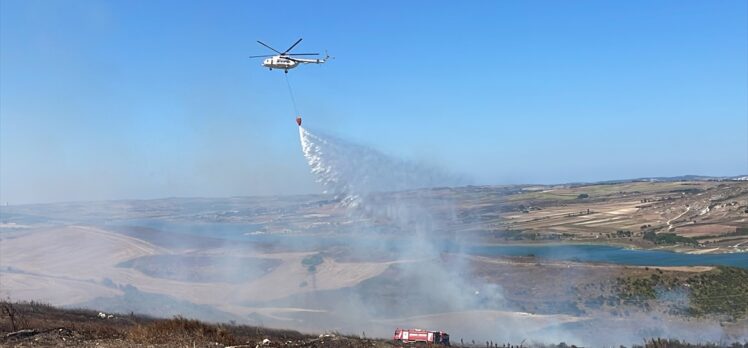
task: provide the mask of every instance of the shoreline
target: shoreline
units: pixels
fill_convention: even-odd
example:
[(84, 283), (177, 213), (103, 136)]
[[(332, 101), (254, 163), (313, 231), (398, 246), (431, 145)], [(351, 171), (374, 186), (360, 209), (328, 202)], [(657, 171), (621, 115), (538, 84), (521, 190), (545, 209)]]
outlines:
[(615, 247), (619, 247), (623, 249), (632, 250), (659, 251), (665, 251), (679, 254), (702, 255), (712, 255), (727, 254), (744, 253), (748, 254), (748, 249), (743, 249), (731, 250), (723, 248), (704, 248), (706, 249), (688, 247), (681, 245), (666, 245), (668, 246), (654, 245), (650, 248), (635, 244), (622, 242), (606, 242), (594, 241), (572, 240), (558, 240), (553, 242), (535, 241), (519, 241), (517, 242), (509, 241), (502, 243), (491, 242), (485, 243), (465, 243), (464, 245), (470, 247), (514, 246), (531, 246), (535, 247), (542, 246), (549, 246), (547, 247), (557, 246), (593, 245)]

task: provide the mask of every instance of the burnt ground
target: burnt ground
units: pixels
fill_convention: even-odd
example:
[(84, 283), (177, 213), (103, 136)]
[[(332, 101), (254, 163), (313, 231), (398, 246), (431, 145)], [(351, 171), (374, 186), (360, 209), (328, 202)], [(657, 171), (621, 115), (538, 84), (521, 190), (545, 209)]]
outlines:
[[(315, 335), (305, 334), (291, 330), (282, 330), (240, 325), (207, 323), (178, 317), (170, 319), (158, 319), (137, 315), (105, 314), (103, 318), (99, 312), (79, 309), (62, 309), (39, 303), (14, 303), (2, 301), (0, 305), (0, 347), (214, 347), (319, 348), (323, 347), (338, 348), (392, 348), (403, 346), (388, 340), (330, 333)], [(691, 343), (681, 342), (674, 338), (666, 339), (653, 338), (631, 348), (719, 347), (748, 348), (748, 342)], [(477, 342), (452, 343), (463, 348), (519, 348), (528, 347), (551, 348), (576, 348), (574, 344), (534, 344), (529, 340), (515, 343)], [(427, 345), (410, 346), (423, 348)]]
[(228, 347), (232, 346), (251, 347), (330, 347), (337, 348), (360, 347), (392, 347), (390, 343), (382, 340), (340, 335), (336, 333), (317, 335), (303, 334), (297, 331), (272, 329), (251, 326), (209, 323), (178, 317), (170, 319), (158, 319), (133, 314), (125, 315), (107, 313), (105, 318), (99, 317), (99, 312), (80, 309), (63, 309), (39, 303), (13, 303), (2, 301), (0, 305), (2, 312), (0, 319), (0, 346), (5, 347), (190, 347)]

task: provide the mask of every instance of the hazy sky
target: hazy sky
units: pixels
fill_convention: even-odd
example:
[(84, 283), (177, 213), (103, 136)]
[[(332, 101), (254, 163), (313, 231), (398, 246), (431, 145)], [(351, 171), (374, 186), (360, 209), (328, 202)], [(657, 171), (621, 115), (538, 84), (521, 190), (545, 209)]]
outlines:
[(246, 56), (270, 53), (254, 41), (260, 39), (281, 50), (303, 37), (297, 51), (328, 51), (337, 58), (326, 65), (301, 67), (288, 73), (306, 125), (396, 156), (431, 164), (470, 177), (475, 184), (550, 183), (690, 174), (735, 175), (748, 173), (748, 6), (746, 1), (392, 1), (350, 2), (314, 1), (0, 1), (0, 201), (13, 203), (177, 196), (219, 196), (319, 192), (301, 153), (293, 112), (282, 71), (268, 71)]

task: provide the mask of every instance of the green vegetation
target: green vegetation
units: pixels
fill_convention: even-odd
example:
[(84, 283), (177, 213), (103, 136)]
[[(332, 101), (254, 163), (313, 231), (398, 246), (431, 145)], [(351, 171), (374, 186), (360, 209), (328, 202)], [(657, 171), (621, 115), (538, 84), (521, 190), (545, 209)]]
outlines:
[(634, 305), (641, 307), (648, 307), (646, 300), (655, 300), (657, 297), (657, 293), (656, 289), (660, 284), (662, 280), (658, 274), (656, 274), (649, 278), (617, 278), (617, 288), (618, 296), (623, 304)]
[(688, 283), (691, 287), (691, 307), (693, 314), (698, 315), (721, 314), (728, 315), (733, 318), (740, 318), (748, 315), (748, 270), (730, 267), (719, 267), (715, 270), (694, 276), (688, 279)]
[(658, 245), (669, 245), (678, 244), (697, 245), (700, 243), (698, 241), (692, 238), (680, 236), (676, 234), (672, 233), (657, 233), (653, 231), (648, 231), (643, 234), (643, 239), (653, 242)]
[(714, 270), (686, 277), (663, 276), (659, 271), (648, 277), (617, 278), (616, 290), (621, 303), (646, 308), (655, 303), (669, 307), (671, 312), (675, 313), (698, 316), (727, 316), (733, 319), (738, 319), (748, 316), (748, 270), (732, 267), (718, 267)]
[(589, 198), (589, 195), (586, 193), (582, 193), (577, 196), (577, 199), (584, 199)]
[(522, 232), (524, 231), (520, 230), (506, 230), (504, 231), (500, 231), (494, 232), (493, 237), (498, 239), (511, 240), (519, 240), (523, 239)]
[(628, 238), (632, 237), (632, 232), (629, 230), (617, 230), (615, 236), (619, 238)]
[(321, 253), (316, 254), (305, 257), (302, 261), (302, 264), (307, 267), (308, 272), (311, 273), (315, 273), (316, 271), (316, 267), (323, 263), (324, 261), (323, 257)]
[(617, 280), (616, 289), (618, 298), (607, 298), (608, 305), (616, 307), (620, 304), (628, 306), (632, 306), (641, 308), (645, 310), (651, 310), (653, 306), (661, 306), (672, 314), (680, 314), (684, 315), (689, 313), (688, 308), (679, 303), (673, 303), (668, 300), (667, 296), (663, 299), (658, 298), (663, 294), (666, 294), (682, 292), (683, 290), (678, 288), (673, 279), (663, 279), (660, 274), (654, 274), (650, 277), (644, 278), (639, 277), (619, 278)]
[(538, 241), (539, 240), (560, 240), (564, 237), (573, 237), (572, 234), (565, 233), (561, 234), (557, 233), (541, 233), (528, 231), (516, 230), (508, 230), (504, 231), (498, 231), (493, 233), (493, 237), (497, 239), (502, 239), (506, 241), (513, 240), (513, 241), (526, 240)]

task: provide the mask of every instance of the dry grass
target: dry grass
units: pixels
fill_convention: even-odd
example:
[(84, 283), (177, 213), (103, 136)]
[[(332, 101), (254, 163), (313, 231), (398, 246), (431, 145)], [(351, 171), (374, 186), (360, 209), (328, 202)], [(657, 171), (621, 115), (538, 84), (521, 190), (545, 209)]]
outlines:
[(0, 301), (0, 308), (6, 308), (14, 312), (14, 324), (4, 310), (0, 315), (0, 346), (4, 345), (2, 339), (7, 333), (25, 329), (32, 329), (41, 334), (34, 337), (36, 344), (53, 344), (61, 340), (61, 335), (48, 333), (67, 332), (66, 343), (76, 346), (75, 342), (82, 344), (98, 340), (120, 342), (128, 342), (132, 344), (177, 346), (208, 345), (222, 345), (255, 344), (266, 338), (278, 342), (306, 340), (314, 337), (290, 330), (281, 330), (241, 325), (212, 324), (182, 317), (177, 317), (170, 319), (159, 319), (134, 314), (126, 315), (115, 314), (112, 318), (100, 318), (97, 311), (81, 309), (64, 309), (37, 302), (22, 302)]
[[(391, 348), (398, 347), (391, 340), (362, 338), (355, 336), (344, 336), (337, 333), (319, 336), (304, 335), (296, 331), (268, 329), (259, 327), (214, 324), (178, 317), (171, 319), (157, 319), (135, 315), (116, 316), (111, 319), (98, 318), (96, 311), (71, 309), (61, 309), (38, 303), (0, 301), (0, 306), (11, 306), (23, 319), (23, 329), (33, 329), (33, 334), (12, 338), (5, 337), (10, 324), (7, 315), (0, 315), (0, 346), (31, 347), (39, 346), (76, 347), (185, 347), (198, 346), (223, 347), (229, 345), (238, 345), (244, 347), (254, 347), (258, 344), (265, 348)], [(651, 339), (641, 348), (688, 348), (729, 346), (736, 348), (743, 348), (748, 346), (737, 343), (731, 345), (723, 344), (691, 344), (674, 340)], [(563, 343), (556, 345), (531, 344), (515, 345), (511, 347), (570, 348), (575, 346)], [(462, 347), (477, 348), (484, 346), (472, 344)], [(267, 338), (271, 342), (266, 344), (261, 344), (262, 340)]]
[(206, 342), (214, 342), (226, 345), (233, 345), (243, 343), (226, 328), (220, 325), (212, 325), (203, 323), (197, 320), (193, 320), (180, 317), (176, 317), (168, 320), (159, 320), (143, 325), (137, 325), (129, 329), (126, 337), (136, 343), (149, 344), (183, 343)]

